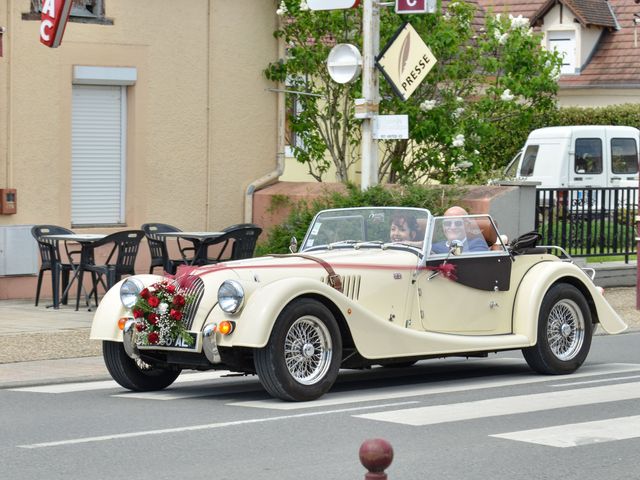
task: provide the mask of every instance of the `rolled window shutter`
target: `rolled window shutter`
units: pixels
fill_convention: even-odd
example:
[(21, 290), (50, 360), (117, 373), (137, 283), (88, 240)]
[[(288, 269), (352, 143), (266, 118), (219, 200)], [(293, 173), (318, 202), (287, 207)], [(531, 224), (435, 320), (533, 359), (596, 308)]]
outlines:
[(126, 131), (126, 92), (122, 86), (73, 85), (72, 137), (72, 190), (71, 207), (72, 225), (124, 224), (124, 186)]

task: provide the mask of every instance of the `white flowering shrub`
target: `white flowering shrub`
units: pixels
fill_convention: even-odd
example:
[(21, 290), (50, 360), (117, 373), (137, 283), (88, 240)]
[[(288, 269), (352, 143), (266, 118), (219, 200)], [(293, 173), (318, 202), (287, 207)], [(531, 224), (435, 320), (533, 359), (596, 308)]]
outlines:
[[(380, 141), (383, 153), (380, 162), (380, 181), (412, 183), (427, 180), (450, 183), (481, 178), (484, 173), (506, 164), (540, 118), (554, 111), (560, 60), (558, 54), (542, 49), (540, 35), (533, 32), (527, 17), (486, 14), (484, 27), (478, 27), (475, 21), (475, 6), (463, 0), (453, 0), (436, 14), (397, 15), (393, 8), (381, 8), (381, 47), (385, 45), (404, 21), (409, 21), (435, 55), (437, 63), (407, 102), (399, 99), (384, 78), (380, 75), (380, 114), (405, 114), (409, 116), (410, 140)], [(279, 30), (275, 34), (290, 46), (287, 58), (271, 64), (265, 71), (267, 78), (276, 81), (297, 78), (289, 88), (319, 95), (290, 95), (288, 100), (302, 103), (303, 113), (288, 118), (293, 131), (304, 138), (304, 148), (297, 151), (297, 159), (308, 166), (310, 173), (319, 180), (328, 168), (327, 158), (336, 166), (339, 181), (350, 181), (349, 168), (359, 157), (360, 123), (354, 119), (354, 99), (361, 96), (360, 81), (346, 85), (335, 84), (326, 72), (326, 58), (333, 43), (352, 43), (362, 51), (361, 24), (362, 8), (334, 11), (310, 11), (305, 0), (284, 0), (274, 4), (281, 18)]]

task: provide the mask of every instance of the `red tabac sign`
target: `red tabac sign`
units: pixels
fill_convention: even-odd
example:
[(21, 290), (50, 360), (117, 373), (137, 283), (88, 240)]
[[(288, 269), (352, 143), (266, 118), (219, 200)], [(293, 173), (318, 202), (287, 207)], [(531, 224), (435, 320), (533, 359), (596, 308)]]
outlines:
[(40, 33), (40, 42), (49, 47), (54, 48), (58, 47), (61, 42), (72, 5), (72, 0), (42, 0), (42, 7)]

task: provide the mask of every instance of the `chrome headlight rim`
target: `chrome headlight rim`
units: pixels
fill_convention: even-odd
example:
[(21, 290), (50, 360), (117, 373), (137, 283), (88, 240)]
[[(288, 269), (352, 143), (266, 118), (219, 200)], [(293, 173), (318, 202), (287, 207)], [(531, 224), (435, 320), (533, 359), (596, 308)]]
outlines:
[(123, 282), (120, 287), (120, 300), (122, 304), (125, 308), (130, 309), (134, 306), (137, 300), (139, 294), (145, 287), (143, 283), (138, 279), (134, 277), (127, 277)]
[(241, 310), (244, 304), (245, 294), (244, 289), (239, 281), (230, 279), (232, 280), (225, 280), (219, 287), (217, 296), (218, 304), (223, 311), (228, 314), (234, 314)]

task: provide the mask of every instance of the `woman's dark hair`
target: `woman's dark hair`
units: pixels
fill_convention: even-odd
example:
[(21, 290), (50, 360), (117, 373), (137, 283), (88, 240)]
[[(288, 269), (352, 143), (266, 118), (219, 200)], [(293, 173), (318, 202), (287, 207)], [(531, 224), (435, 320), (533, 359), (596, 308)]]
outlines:
[(406, 224), (410, 231), (417, 234), (418, 230), (418, 224), (416, 218), (412, 214), (406, 213), (395, 213), (391, 218), (391, 225), (394, 224), (399, 225)]

